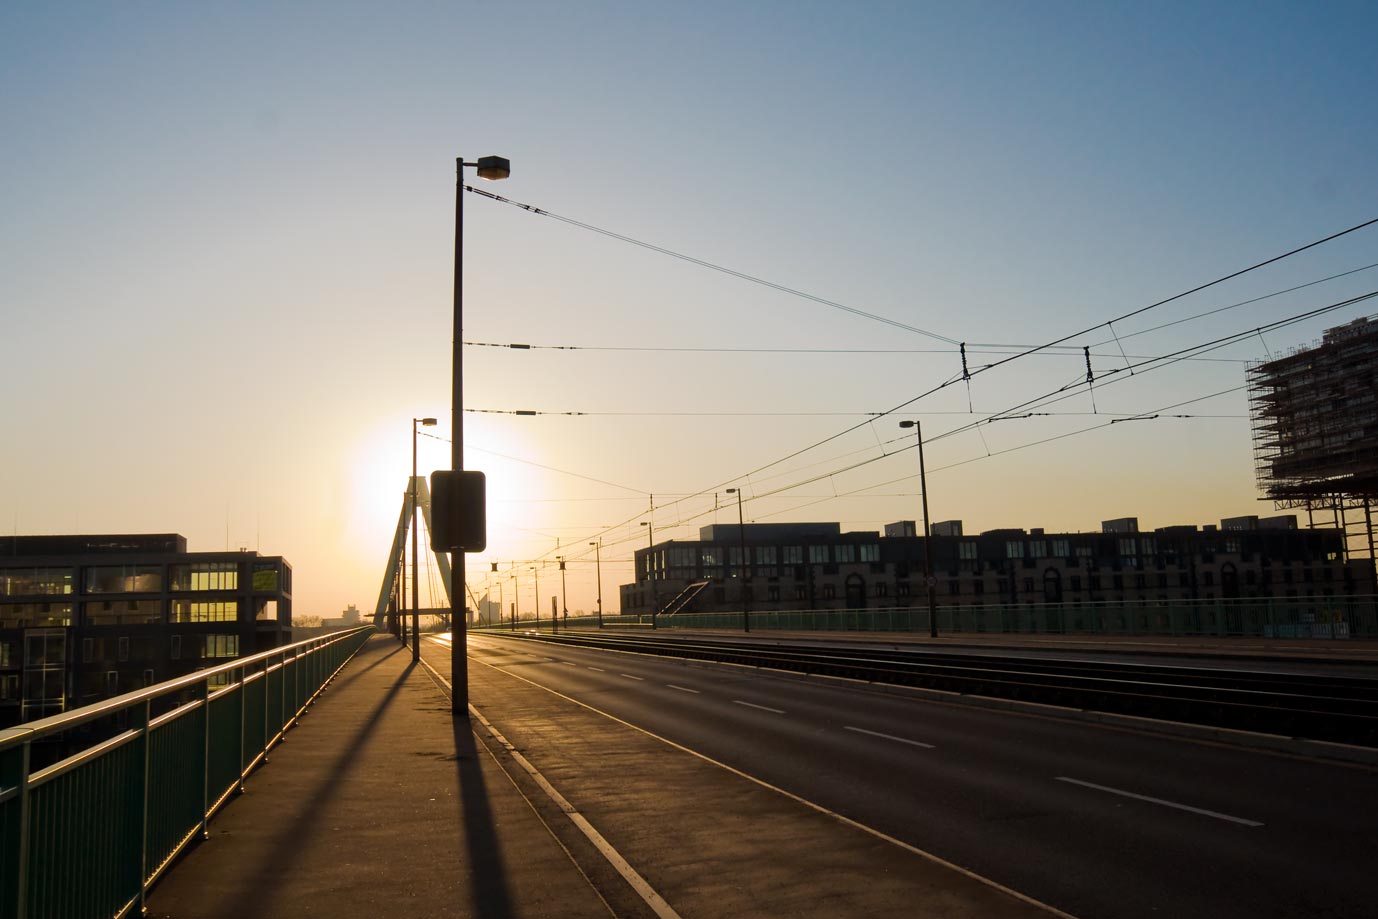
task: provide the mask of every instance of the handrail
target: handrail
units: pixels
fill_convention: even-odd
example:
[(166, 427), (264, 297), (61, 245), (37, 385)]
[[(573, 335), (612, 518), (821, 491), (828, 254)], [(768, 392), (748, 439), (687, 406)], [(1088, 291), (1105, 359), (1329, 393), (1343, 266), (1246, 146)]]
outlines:
[[(0, 919), (122, 917), (142, 911), (148, 889), (183, 850), (206, 831), (209, 821), (260, 763), (328, 683), (376, 631), (369, 625), (282, 646), (0, 732)], [(106, 718), (110, 729), (78, 749), (70, 749), (83, 728)], [(53, 763), (36, 764), (35, 744), (61, 744), (65, 755)], [(155, 703), (172, 706), (155, 714)]]

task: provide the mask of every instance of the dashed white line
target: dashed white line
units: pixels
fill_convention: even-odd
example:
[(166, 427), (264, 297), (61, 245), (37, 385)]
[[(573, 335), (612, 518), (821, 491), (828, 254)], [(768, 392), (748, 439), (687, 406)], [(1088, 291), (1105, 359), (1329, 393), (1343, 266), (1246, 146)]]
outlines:
[(1194, 813), (1250, 827), (1262, 827), (1263, 823), (1153, 797), (1059, 775), (1056, 780), (1133, 799)]
[(740, 705), (778, 714), (785, 714), (784, 710), (777, 709), (740, 700), (733, 700), (734, 704)]
[(560, 662), (569, 666), (575, 666), (575, 667), (579, 666), (579, 665), (573, 662), (567, 661), (560, 661)]
[(588, 669), (593, 671), (600, 672), (607, 672), (602, 668), (594, 667), (589, 665)]
[(667, 687), (677, 691), (694, 694), (700, 694), (700, 691), (695, 689), (680, 686), (673, 684), (666, 684)]
[(915, 746), (927, 749), (935, 749), (934, 745), (914, 740), (852, 726), (844, 726), (845, 730)]
[(620, 673), (619, 675), (625, 678), (637, 681), (644, 681), (644, 678), (624, 673)]

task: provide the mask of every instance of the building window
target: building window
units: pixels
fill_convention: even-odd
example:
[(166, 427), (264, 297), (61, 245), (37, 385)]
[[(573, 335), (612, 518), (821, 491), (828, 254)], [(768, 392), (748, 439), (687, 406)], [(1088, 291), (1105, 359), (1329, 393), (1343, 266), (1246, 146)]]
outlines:
[(767, 588), (767, 599), (770, 601), (780, 601), (780, 587), (777, 585), (769, 585)]
[(174, 635), (170, 637), (170, 660), (180, 660), (181, 656), (181, 635)]
[(86, 568), (85, 586), (88, 594), (161, 592), (163, 579), (162, 566), (149, 566), (132, 565), (128, 566), (108, 566)]
[(835, 585), (830, 583), (823, 586), (823, 598), (830, 600), (835, 598)]
[(205, 648), (204, 657), (210, 659), (218, 659), (239, 657), (239, 636), (234, 634), (207, 634), (205, 638)]
[(804, 556), (802, 546), (784, 546), (782, 549), (782, 564), (787, 565), (802, 565)]
[(1045, 541), (1041, 540), (1036, 540), (1029, 543), (1029, 556), (1036, 559), (1041, 559), (1047, 557), (1046, 549), (1047, 545)]
[(15, 568), (0, 570), (0, 596), (18, 597), (23, 596), (66, 595), (73, 593), (73, 576), (71, 568), (35, 568)]
[(835, 559), (836, 563), (854, 563), (856, 560), (856, 546), (848, 544), (841, 544), (834, 547)]
[(1141, 553), (1145, 556), (1151, 556), (1155, 554), (1156, 548), (1156, 542), (1154, 537), (1140, 537), (1140, 545)]
[(0, 604), (0, 628), (13, 629), (24, 629), (46, 627), (69, 627), (72, 623), (73, 603), (20, 603), (18, 604)]
[(106, 671), (106, 695), (111, 696), (118, 695), (119, 691), (118, 671)]
[(888, 597), (888, 584), (881, 582), (876, 582), (874, 586), (874, 595), (877, 597)]
[(802, 585), (796, 585), (794, 591), (795, 600), (804, 600), (806, 597), (806, 588)]
[(1059, 558), (1065, 558), (1070, 557), (1070, 546), (1068, 540), (1062, 539), (1057, 539), (1052, 541), (1052, 557)]
[(1006, 557), (1010, 559), (1022, 559), (1024, 556), (1024, 542), (1021, 540), (1006, 540)]
[(120, 662), (127, 662), (129, 658), (129, 638), (125, 636), (120, 636), (117, 642), (117, 657)]
[(960, 594), (960, 581), (955, 579), (948, 580), (948, 594), (955, 596)]
[(896, 586), (896, 596), (906, 598), (911, 595), (911, 585), (907, 582), (899, 582)]
[(144, 599), (140, 600), (111, 600), (95, 602), (87, 602), (83, 604), (83, 615), (86, 624), (94, 626), (109, 625), (135, 625), (158, 624), (162, 623), (162, 604), (161, 600)]
[(880, 562), (880, 546), (877, 544), (860, 545), (860, 560), (863, 562)]
[(1123, 557), (1130, 557), (1137, 554), (1137, 543), (1135, 539), (1131, 537), (1127, 537), (1118, 539), (1118, 554)]
[(827, 563), (830, 561), (829, 556), (828, 546), (824, 545), (809, 545), (809, 562), (814, 564), (821, 563)]
[(172, 621), (177, 623), (196, 622), (236, 621), (238, 617), (238, 602), (233, 600), (201, 602), (175, 598), (172, 602)]
[(974, 560), (978, 558), (977, 549), (977, 543), (973, 541), (964, 541), (959, 543), (959, 559), (966, 560)]
[(233, 561), (209, 561), (195, 563), (174, 565), (171, 572), (172, 590), (184, 591), (236, 590), (238, 586), (238, 563)]

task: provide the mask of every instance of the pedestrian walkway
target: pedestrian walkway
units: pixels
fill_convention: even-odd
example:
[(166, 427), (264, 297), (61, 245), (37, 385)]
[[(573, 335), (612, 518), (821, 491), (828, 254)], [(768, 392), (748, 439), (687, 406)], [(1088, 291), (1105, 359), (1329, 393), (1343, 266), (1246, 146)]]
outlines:
[[(399, 916), (510, 917), (787, 917), (800, 919), (866, 916), (1032, 919), (1056, 914), (912, 849), (487, 666), (471, 664), (471, 695), (483, 719), (455, 722), (438, 684), (394, 639), (381, 635), (368, 643), (211, 827), (210, 836), (173, 868), (148, 899), (149, 916), (164, 919), (327, 916), (343, 919)], [(428, 644), (425, 656), (448, 677), (448, 649)]]
[(210, 838), (193, 849), (154, 890), (148, 902), (150, 916), (177, 919), (229, 919), (318, 916), (342, 917), (608, 917), (609, 909), (495, 761), (475, 740), (466, 723), (458, 730), (437, 687), (396, 641), (379, 635), (368, 643), (272, 754), (270, 762), (250, 777), (245, 790), (210, 826)]

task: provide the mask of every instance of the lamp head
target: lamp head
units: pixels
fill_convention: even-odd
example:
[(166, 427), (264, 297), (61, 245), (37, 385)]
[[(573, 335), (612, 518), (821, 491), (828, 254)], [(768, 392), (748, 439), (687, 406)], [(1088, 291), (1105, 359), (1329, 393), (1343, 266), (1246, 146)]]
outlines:
[(917, 423), (912, 420), (903, 420), (898, 423), (901, 428), (911, 428), (916, 427)]
[(476, 171), (478, 176), (483, 179), (496, 181), (508, 178), (511, 171), (509, 159), (497, 156), (488, 156), (479, 158), (476, 162)]
[(429, 427), (437, 425), (437, 419), (432, 417), (420, 419), (421, 425)]
[(737, 494), (739, 489), (735, 488), (729, 488), (725, 490), (727, 494)]

